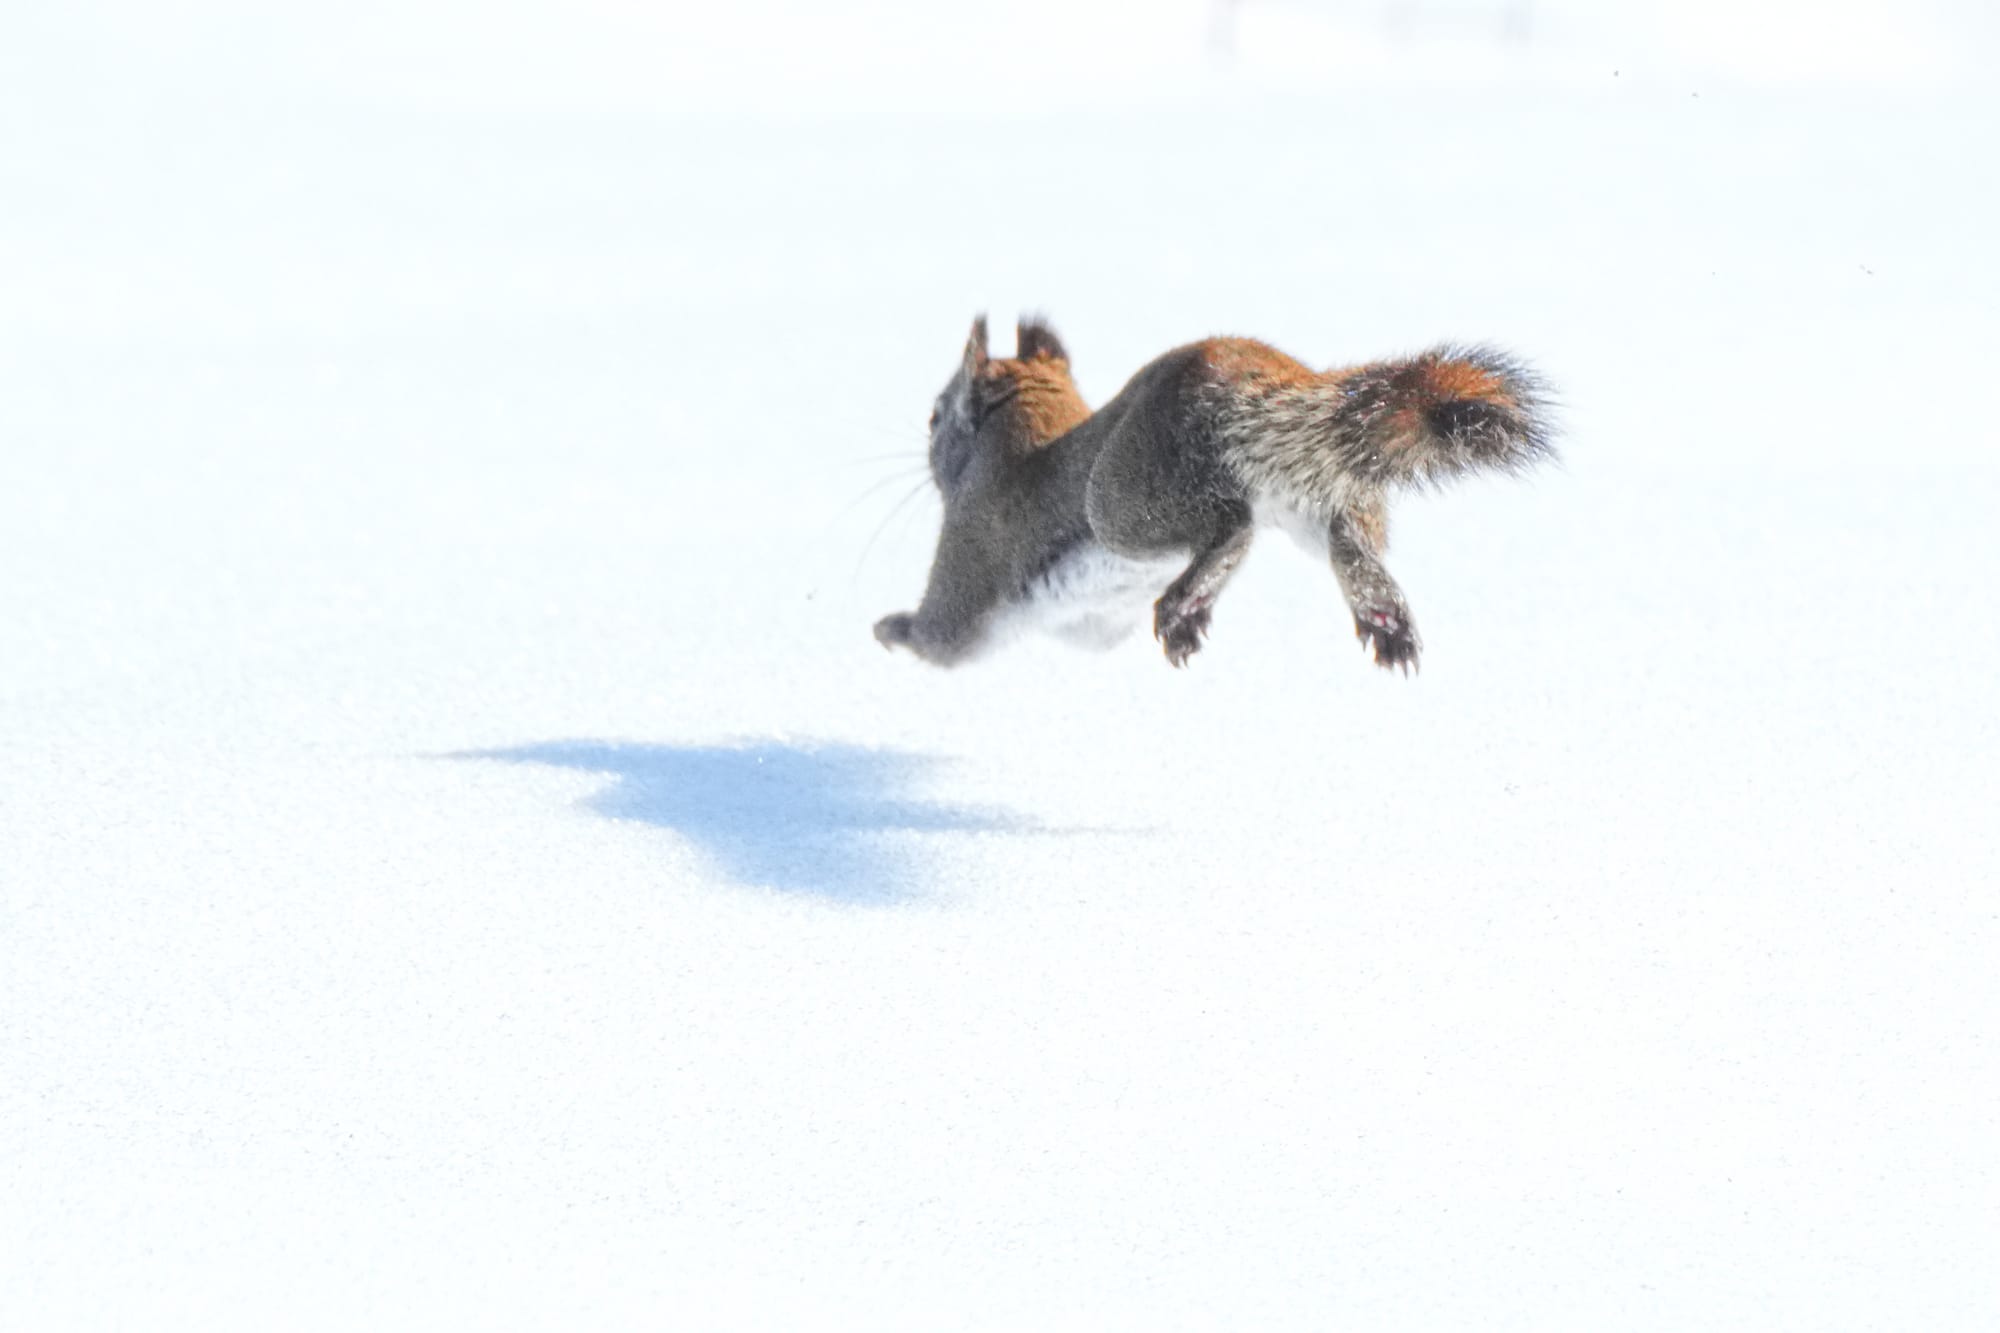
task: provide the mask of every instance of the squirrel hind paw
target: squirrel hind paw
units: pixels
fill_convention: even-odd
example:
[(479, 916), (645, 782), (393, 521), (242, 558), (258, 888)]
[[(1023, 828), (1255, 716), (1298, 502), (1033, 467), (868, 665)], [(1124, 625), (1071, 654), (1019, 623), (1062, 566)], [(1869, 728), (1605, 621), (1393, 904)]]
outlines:
[(1371, 649), (1376, 664), (1388, 670), (1401, 670), (1406, 677), (1419, 669), (1421, 641), (1407, 615), (1387, 608), (1367, 608), (1355, 614), (1356, 636), (1366, 649)]
[(1177, 668), (1183, 667), (1191, 656), (1200, 649), (1209, 627), (1212, 613), (1209, 605), (1201, 601), (1178, 602), (1162, 598), (1155, 606), (1155, 636), (1161, 642), (1169, 664)]

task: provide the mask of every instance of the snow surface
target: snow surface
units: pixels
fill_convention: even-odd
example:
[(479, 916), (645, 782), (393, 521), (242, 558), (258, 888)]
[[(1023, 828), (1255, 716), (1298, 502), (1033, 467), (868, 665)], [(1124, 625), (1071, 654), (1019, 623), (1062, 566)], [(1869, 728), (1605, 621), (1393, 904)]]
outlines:
[[(1721, 6), (1538, 6), (1533, 40), (1496, 45), (1479, 4), (1429, 11), (1398, 36), (1371, 7), (1244, 5), (1229, 63), (1203, 48), (1206, 9), (915, 6), (664, 9), (597, 1), (569, 6), (28, 7), (0, 65), (0, 1328), (1989, 1329), (2000, 1325), (2000, 858), (1993, 811), (2000, 670), (1991, 352), (2000, 336), (1992, 21), (1971, 6), (1776, 6), (1732, 27)], [(1036, 642), (950, 674), (877, 648), (872, 620), (915, 604), (937, 515), (916, 467), (924, 417), (976, 310), (1049, 312), (1096, 401), (1172, 343), (1231, 330), (1329, 364), (1460, 338), (1496, 340), (1540, 364), (1565, 398), (1564, 468), (1403, 503), (1391, 556), (1428, 644), (1416, 681), (1377, 672), (1352, 640), (1331, 574), (1267, 536), (1218, 607), (1212, 644), (1179, 674), (1142, 637), (1103, 657)]]

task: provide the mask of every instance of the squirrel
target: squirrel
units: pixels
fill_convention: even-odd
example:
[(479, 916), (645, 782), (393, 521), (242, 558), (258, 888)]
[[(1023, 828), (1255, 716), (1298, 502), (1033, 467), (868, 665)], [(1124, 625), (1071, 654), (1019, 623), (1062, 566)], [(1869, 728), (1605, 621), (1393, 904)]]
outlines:
[(1418, 666), (1421, 642), (1404, 594), (1384, 566), (1388, 495), (1479, 469), (1517, 472), (1552, 455), (1546, 385), (1528, 366), (1490, 347), (1443, 345), (1413, 357), (1319, 372), (1254, 339), (1216, 337), (1171, 350), (1141, 368), (1112, 400), (1093, 413), (1074, 385), (1068, 353), (1052, 328), (1039, 317), (1018, 322), (1014, 358), (989, 357), (986, 317), (980, 316), (929, 420), (929, 469), (943, 500), (942, 529), (920, 606), (876, 622), (876, 640), (945, 667), (970, 660), (1018, 628), (1040, 628), (1082, 646), (1110, 647), (1138, 627), (1151, 601), (1153, 631), (1171, 665), (1181, 667), (1202, 646), (1216, 600), (1261, 526), (1278, 526), (1331, 565), (1353, 615), (1357, 637), (1381, 667), (1408, 673)]

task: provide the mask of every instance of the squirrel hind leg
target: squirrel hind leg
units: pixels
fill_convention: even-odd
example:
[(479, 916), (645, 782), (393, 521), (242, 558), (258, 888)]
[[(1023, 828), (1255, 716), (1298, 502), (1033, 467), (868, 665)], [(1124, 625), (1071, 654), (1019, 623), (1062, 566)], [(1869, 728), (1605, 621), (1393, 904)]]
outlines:
[(1255, 530), (1249, 505), (1238, 502), (1228, 509), (1211, 538), (1200, 547), (1187, 569), (1171, 583), (1155, 604), (1154, 630), (1172, 667), (1182, 667), (1201, 646), (1210, 625), (1214, 601), (1249, 549)]
[(1381, 561), (1378, 553), (1386, 539), (1386, 519), (1380, 510), (1337, 514), (1329, 529), (1329, 550), (1334, 570), (1354, 618), (1356, 635), (1380, 667), (1409, 674), (1418, 669), (1422, 644), (1403, 592)]

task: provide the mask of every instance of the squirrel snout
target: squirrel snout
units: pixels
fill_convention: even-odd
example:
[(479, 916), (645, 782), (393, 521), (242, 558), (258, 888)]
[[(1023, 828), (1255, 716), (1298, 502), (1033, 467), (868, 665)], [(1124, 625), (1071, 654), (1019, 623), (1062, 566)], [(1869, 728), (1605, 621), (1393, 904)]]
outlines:
[(909, 643), (913, 617), (908, 613), (895, 613), (879, 619), (874, 626), (874, 636), (886, 650)]

